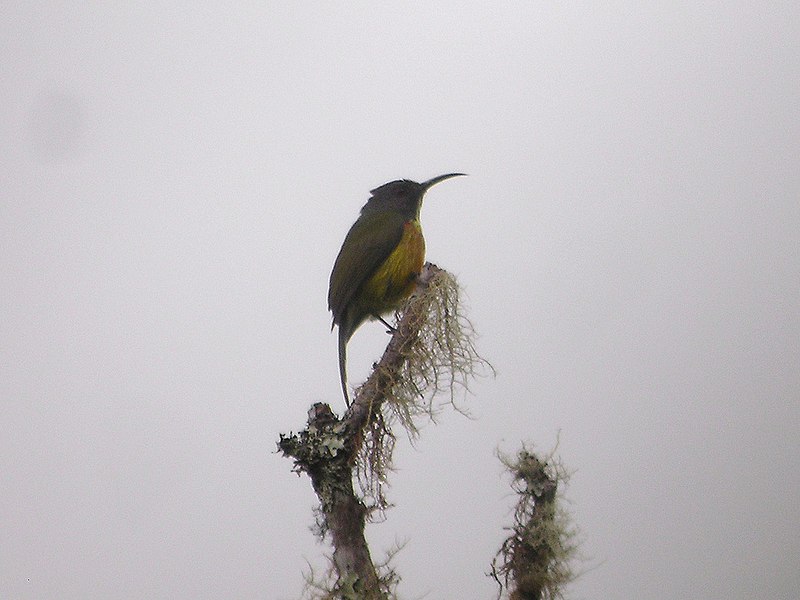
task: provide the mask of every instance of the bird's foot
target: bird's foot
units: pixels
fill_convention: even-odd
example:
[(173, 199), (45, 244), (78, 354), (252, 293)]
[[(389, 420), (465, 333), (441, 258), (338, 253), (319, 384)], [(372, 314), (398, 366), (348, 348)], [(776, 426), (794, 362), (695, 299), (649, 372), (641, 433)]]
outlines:
[(390, 324), (380, 316), (376, 314), (376, 318), (383, 324), (387, 327), (387, 332), (388, 334), (392, 334), (396, 333), (397, 329), (393, 326)]

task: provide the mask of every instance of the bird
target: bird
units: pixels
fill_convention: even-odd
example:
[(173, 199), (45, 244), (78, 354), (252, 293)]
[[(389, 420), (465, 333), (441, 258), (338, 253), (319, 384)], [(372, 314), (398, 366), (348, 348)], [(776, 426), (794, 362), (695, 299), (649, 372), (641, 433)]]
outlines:
[(368, 319), (376, 319), (393, 329), (381, 316), (398, 309), (413, 290), (424, 262), (425, 242), (419, 220), (423, 197), (430, 187), (447, 179), (466, 175), (462, 173), (448, 173), (420, 183), (406, 179), (392, 181), (371, 190), (371, 197), (361, 209), (359, 216), (348, 232), (335, 261), (330, 277), (327, 306), (332, 313), (332, 327), (338, 326), (338, 356), (341, 385), (346, 405), (350, 406), (347, 384), (346, 361), (346, 346), (356, 329)]

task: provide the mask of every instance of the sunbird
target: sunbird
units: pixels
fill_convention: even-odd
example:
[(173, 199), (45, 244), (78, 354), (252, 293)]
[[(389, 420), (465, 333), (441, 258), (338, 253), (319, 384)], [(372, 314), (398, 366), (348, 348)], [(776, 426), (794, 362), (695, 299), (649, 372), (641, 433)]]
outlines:
[(396, 180), (371, 190), (371, 197), (362, 208), (359, 216), (347, 234), (334, 264), (330, 277), (328, 296), (328, 306), (333, 316), (332, 328), (338, 325), (338, 356), (341, 385), (346, 404), (350, 405), (347, 387), (346, 360), (346, 346), (356, 329), (367, 319), (378, 319), (391, 328), (381, 316), (398, 309), (413, 290), (425, 259), (425, 243), (419, 219), (423, 197), (426, 191), (435, 184), (464, 173), (450, 173), (419, 183), (409, 180)]

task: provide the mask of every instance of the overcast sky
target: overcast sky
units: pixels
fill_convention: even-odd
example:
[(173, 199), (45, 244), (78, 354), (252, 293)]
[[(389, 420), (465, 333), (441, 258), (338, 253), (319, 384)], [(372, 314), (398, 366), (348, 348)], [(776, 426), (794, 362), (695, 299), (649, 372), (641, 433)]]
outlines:
[[(386, 7), (354, 2), (339, 10), (330, 3), (147, 3), (3, 2), (0, 42), (0, 597), (17, 599), (298, 598), (308, 561), (318, 567), (327, 551), (309, 531), (316, 499), (307, 478), (290, 474), (290, 462), (274, 452), (279, 433), (301, 428), (313, 401), (342, 407), (326, 294), (332, 260), (370, 189), (395, 178), (425, 179), (455, 170), (471, 174), (432, 188), (421, 213), (430, 260), (458, 276), (481, 353), (497, 368), (497, 377), (477, 380), (465, 402), (475, 420), (447, 411), (413, 449), (401, 436), (389, 497), (398, 506), (368, 532), (376, 559), (397, 542), (408, 542), (396, 559), (403, 598), (491, 599), (496, 587), (484, 575), (510, 521), (513, 499), (494, 450), (515, 451), (524, 440), (545, 453), (554, 446), (572, 474), (568, 506), (581, 532), (584, 574), (567, 591), (576, 599), (795, 599), (800, 592), (800, 107), (800, 10), (795, 2), (667, 2), (424, 4)], [(349, 351), (350, 383), (361, 382), (387, 340), (383, 326), (368, 323), (354, 335)]]

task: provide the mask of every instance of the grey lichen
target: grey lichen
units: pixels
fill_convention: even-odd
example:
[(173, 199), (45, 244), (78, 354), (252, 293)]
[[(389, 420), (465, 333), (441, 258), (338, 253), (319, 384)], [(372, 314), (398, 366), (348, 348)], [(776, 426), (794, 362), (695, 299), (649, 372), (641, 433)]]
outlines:
[(576, 553), (576, 532), (571, 523), (568, 513), (560, 507), (560, 485), (566, 483), (568, 475), (552, 454), (542, 459), (523, 447), (514, 459), (500, 454), (500, 459), (513, 478), (512, 487), (518, 496), (511, 533), (502, 545), (493, 562), (491, 574), (501, 587), (497, 598), (503, 597), (504, 589), (510, 600), (546, 600), (562, 598), (564, 586), (575, 578), (571, 563)]

